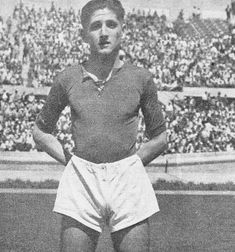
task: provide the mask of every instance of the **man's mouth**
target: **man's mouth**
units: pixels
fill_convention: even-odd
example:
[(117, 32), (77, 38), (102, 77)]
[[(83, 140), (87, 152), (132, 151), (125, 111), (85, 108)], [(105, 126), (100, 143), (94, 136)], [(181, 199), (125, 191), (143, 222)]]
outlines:
[(110, 42), (106, 41), (100, 41), (99, 44), (100, 47), (104, 47), (110, 44)]

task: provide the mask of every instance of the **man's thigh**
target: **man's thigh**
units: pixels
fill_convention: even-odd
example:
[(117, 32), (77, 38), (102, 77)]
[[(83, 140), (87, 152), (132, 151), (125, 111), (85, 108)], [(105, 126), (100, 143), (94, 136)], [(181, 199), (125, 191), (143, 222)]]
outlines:
[(67, 216), (62, 216), (61, 231), (61, 238), (60, 251), (63, 252), (81, 252), (79, 251), (88, 252), (93, 252), (95, 251), (100, 233), (90, 228)]
[(111, 235), (114, 247), (117, 252), (149, 252), (150, 248), (149, 222), (147, 218), (146, 220), (145, 220), (125, 229), (112, 233)]

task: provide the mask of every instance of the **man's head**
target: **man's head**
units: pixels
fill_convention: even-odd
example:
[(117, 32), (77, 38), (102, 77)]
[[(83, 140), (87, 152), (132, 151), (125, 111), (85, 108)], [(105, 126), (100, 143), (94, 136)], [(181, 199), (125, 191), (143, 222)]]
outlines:
[(90, 44), (91, 52), (97, 52), (103, 54), (109, 54), (119, 48), (121, 40), (123, 22), (125, 13), (123, 8), (119, 0), (92, 0), (85, 5), (82, 10), (81, 17), (81, 21), (83, 28), (83, 38), (86, 42)]
[(112, 11), (116, 14), (117, 19), (122, 23), (123, 23), (125, 14), (125, 11), (120, 1), (118, 0), (91, 0), (82, 8), (81, 15), (81, 23), (83, 27), (83, 29), (86, 29), (90, 21), (90, 19), (94, 12), (100, 9), (104, 9), (106, 8)]

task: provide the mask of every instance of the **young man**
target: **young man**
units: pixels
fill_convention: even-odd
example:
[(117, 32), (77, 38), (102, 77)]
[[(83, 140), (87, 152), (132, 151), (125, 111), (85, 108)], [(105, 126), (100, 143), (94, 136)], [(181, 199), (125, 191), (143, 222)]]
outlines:
[[(165, 124), (157, 95), (157, 90), (150, 73), (146, 70), (121, 61), (119, 55), (124, 15), (124, 10), (119, 0), (92, 0), (83, 7), (81, 15), (81, 20), (83, 28), (83, 38), (90, 46), (90, 56), (88, 62), (68, 68), (58, 75), (51, 89), (46, 102), (36, 121), (34, 132), (34, 140), (45, 151), (54, 158), (66, 166), (58, 188), (54, 211), (62, 215), (61, 251), (95, 251), (99, 235), (105, 225), (109, 226), (114, 247), (118, 251), (149, 251), (149, 227), (148, 218), (159, 210), (156, 198), (144, 167), (164, 151), (167, 145), (166, 140)], [(61, 112), (67, 104), (71, 107), (72, 133), (75, 144), (74, 155), (68, 155), (56, 138), (51, 134)], [(136, 152), (135, 148), (138, 120), (138, 112), (141, 107), (145, 119), (146, 129), (150, 141)]]

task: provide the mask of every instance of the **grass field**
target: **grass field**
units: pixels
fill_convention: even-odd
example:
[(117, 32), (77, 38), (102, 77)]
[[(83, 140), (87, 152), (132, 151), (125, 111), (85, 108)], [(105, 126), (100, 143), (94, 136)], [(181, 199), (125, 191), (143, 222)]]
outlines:
[[(168, 181), (161, 179), (156, 180), (158, 181), (153, 182), (153, 188), (156, 190), (194, 190), (199, 191), (197, 190), (206, 191), (235, 191), (235, 183), (231, 182), (223, 183), (207, 183), (209, 184), (189, 182), (186, 183), (178, 180), (174, 181)], [(59, 184), (59, 181), (55, 180), (35, 181), (16, 179), (15, 180), (11, 179), (8, 179), (4, 181), (0, 181), (0, 189), (3, 188), (7, 188), (12, 189), (10, 188), (27, 189), (57, 189)]]
[[(157, 195), (161, 211), (151, 218), (151, 252), (159, 251), (164, 252), (177, 252), (206, 251), (217, 252), (226, 251), (230, 252), (235, 251), (235, 200), (234, 196), (205, 195), (206, 196), (196, 195)], [(12, 194), (0, 193), (0, 252), (58, 252), (60, 220), (59, 216), (51, 212), (55, 195), (53, 194)], [(109, 235), (106, 231), (100, 238), (97, 251), (102, 252), (111, 252), (113, 251)]]

